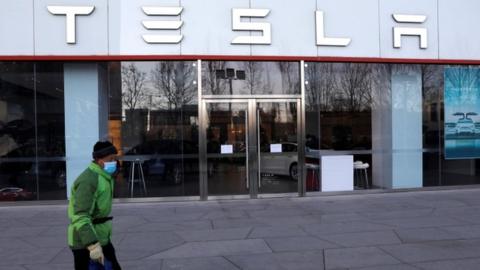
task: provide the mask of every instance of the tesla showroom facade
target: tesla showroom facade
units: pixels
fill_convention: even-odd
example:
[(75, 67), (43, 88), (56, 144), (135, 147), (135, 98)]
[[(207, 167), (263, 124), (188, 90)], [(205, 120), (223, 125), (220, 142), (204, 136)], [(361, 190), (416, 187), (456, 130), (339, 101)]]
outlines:
[(98, 140), (111, 140), (119, 150), (120, 170), (116, 173), (116, 198), (164, 198), (207, 199), (240, 197), (301, 196), (322, 192), (364, 190), (383, 190), (479, 184), (480, 128), (480, 38), (474, 25), (480, 24), (480, 2), (475, 0), (301, 0), (297, 1), (279, 0), (9, 0), (0, 2), (0, 200), (66, 200), (70, 185), (91, 160), (92, 145)]

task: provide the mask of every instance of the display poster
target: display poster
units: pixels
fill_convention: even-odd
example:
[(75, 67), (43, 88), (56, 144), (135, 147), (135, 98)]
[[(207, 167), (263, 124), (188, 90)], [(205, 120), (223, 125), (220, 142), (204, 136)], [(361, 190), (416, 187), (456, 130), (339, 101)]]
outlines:
[(444, 113), (445, 125), (444, 129), (445, 151), (445, 159), (470, 159), (480, 157), (480, 68), (458, 67), (447, 67), (444, 72)]

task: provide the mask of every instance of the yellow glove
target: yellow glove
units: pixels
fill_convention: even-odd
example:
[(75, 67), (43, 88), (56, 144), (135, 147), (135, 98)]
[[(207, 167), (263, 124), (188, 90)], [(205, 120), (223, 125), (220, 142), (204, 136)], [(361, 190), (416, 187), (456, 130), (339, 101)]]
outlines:
[(103, 266), (104, 262), (104, 255), (102, 249), (102, 248), (99, 242), (96, 243), (91, 245), (87, 247), (90, 253), (90, 258), (94, 261), (101, 263)]

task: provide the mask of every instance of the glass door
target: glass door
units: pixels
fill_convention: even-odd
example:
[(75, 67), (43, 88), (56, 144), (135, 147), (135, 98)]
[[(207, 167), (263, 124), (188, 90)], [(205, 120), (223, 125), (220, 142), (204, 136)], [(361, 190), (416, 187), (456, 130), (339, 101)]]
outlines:
[(249, 195), (254, 199), (258, 194), (289, 193), (301, 191), (302, 187), (301, 183), (303, 163), (301, 157), (305, 155), (298, 146), (303, 144), (300, 122), (300, 99), (258, 99), (250, 98), (224, 100), (220, 99), (204, 100), (203, 105), (204, 118), (201, 131), (203, 140), (200, 154), (202, 167), (202, 181), (206, 187), (205, 191), (208, 196), (237, 195)]
[(299, 169), (299, 159), (298, 146), (300, 139), (298, 131), (298, 127), (299, 104), (295, 99), (294, 101), (257, 101), (256, 106), (258, 153), (258, 187), (259, 193), (288, 193), (298, 191)]
[(246, 150), (248, 147), (248, 101), (228, 102), (205, 102), (206, 116), (206, 148), (207, 156), (206, 171), (208, 182), (208, 195), (235, 195), (248, 194), (250, 186), (248, 180), (248, 158)]

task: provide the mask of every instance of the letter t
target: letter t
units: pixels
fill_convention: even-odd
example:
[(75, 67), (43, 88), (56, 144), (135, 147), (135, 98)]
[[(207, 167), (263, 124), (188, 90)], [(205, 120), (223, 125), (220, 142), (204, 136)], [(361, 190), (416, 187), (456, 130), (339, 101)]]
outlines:
[(66, 15), (66, 42), (69, 44), (76, 44), (76, 28), (75, 23), (76, 15), (90, 15), (93, 11), (95, 7), (93, 6), (46, 6), (49, 12), (55, 15)]

